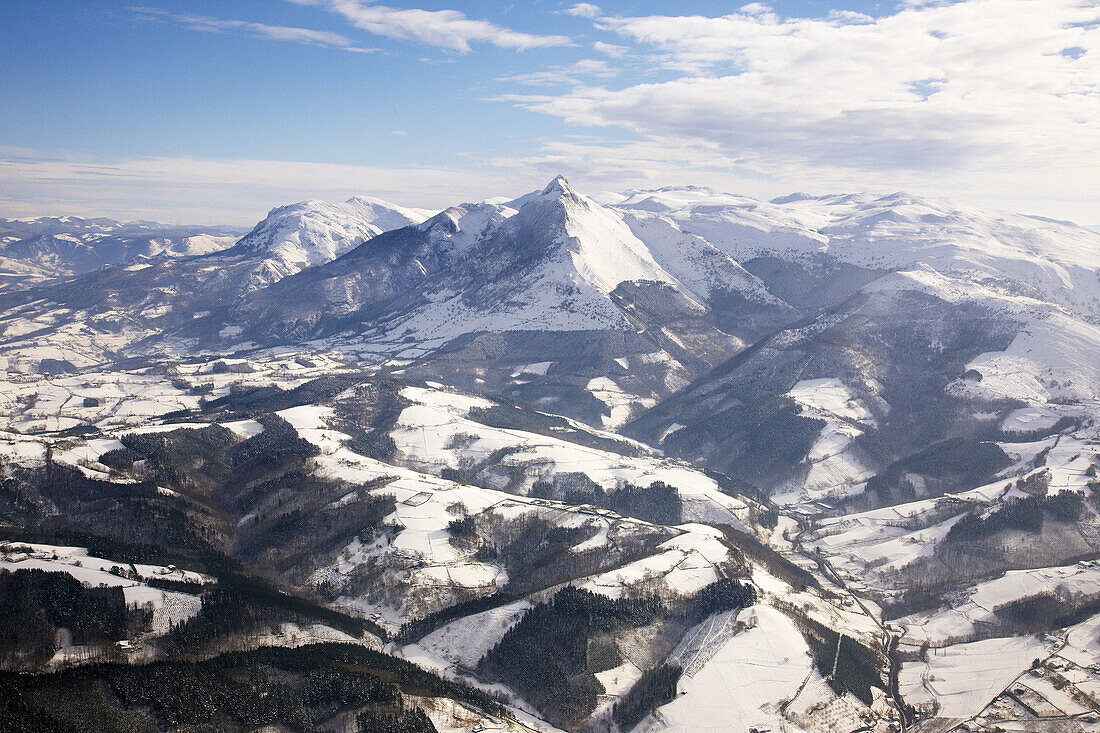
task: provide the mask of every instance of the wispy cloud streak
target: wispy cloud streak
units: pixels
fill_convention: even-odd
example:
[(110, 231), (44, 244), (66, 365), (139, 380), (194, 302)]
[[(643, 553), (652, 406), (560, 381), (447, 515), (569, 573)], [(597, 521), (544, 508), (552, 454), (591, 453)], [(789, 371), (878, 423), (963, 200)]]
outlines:
[(231, 19), (222, 19), (187, 13), (173, 13), (159, 8), (136, 6), (128, 8), (138, 20), (176, 23), (193, 31), (213, 33), (240, 32), (266, 39), (333, 48), (360, 53), (377, 51), (376, 49), (358, 47), (350, 38), (338, 33), (298, 27), (272, 25), (256, 22)]
[(528, 34), (499, 26), (488, 21), (469, 18), (460, 11), (448, 9), (432, 11), (414, 8), (404, 9), (355, 0), (290, 0), (296, 4), (322, 7), (343, 17), (357, 28), (379, 36), (417, 42), (458, 52), (469, 52), (473, 43), (485, 43), (504, 48), (520, 50), (571, 45), (571, 40), (565, 36)]

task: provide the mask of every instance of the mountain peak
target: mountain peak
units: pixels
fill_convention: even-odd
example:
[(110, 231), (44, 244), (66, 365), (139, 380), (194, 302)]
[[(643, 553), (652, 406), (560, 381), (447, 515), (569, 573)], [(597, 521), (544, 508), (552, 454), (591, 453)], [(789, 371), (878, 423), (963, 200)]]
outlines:
[(231, 256), (243, 256), (262, 259), (266, 264), (262, 273), (254, 277), (249, 289), (262, 287), (309, 267), (328, 263), (383, 232), (416, 224), (428, 218), (431, 212), (400, 207), (372, 197), (356, 196), (342, 203), (330, 203), (318, 200), (308, 200), (272, 209), (268, 216), (226, 253)]
[(564, 195), (572, 195), (573, 192), (567, 180), (563, 175), (559, 174), (542, 190), (542, 196), (555, 195), (559, 196)]
[(519, 247), (527, 254), (560, 258), (559, 262), (567, 263), (553, 276), (567, 279), (574, 286), (584, 281), (603, 294), (611, 293), (623, 281), (652, 281), (673, 283), (674, 279), (655, 262), (643, 243), (632, 233), (620, 214), (603, 206), (572, 189), (565, 178), (559, 174), (538, 194), (532, 193), (511, 203), (518, 206), (518, 212), (509, 220), (508, 227)]
[(587, 199), (576, 192), (570, 185), (565, 177), (559, 174), (552, 179), (541, 191), (537, 189), (523, 195), (513, 200), (501, 202), (503, 205), (518, 211), (527, 205), (532, 203), (536, 204), (536, 208), (541, 208), (547, 202), (555, 202), (572, 201), (581, 203)]

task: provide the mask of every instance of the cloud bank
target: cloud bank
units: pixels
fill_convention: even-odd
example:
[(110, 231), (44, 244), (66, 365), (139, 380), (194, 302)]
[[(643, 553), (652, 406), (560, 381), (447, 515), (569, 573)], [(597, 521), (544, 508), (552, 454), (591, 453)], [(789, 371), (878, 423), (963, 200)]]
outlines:
[(950, 3), (916, 3), (879, 19), (851, 12), (834, 12), (823, 18), (781, 18), (765, 5), (753, 4), (726, 16), (609, 16), (575, 5), (577, 13), (593, 19), (594, 26), (647, 54), (653, 71), (674, 74), (672, 80), (617, 87), (583, 85), (561, 94), (510, 94), (503, 98), (526, 108), (561, 118), (576, 127), (624, 127), (643, 139), (675, 148), (708, 148), (741, 167), (771, 178), (856, 188), (882, 185), (932, 187), (957, 195), (973, 190), (981, 196), (1008, 188), (1074, 199), (1100, 187), (1100, 5), (1094, 0), (966, 0)]

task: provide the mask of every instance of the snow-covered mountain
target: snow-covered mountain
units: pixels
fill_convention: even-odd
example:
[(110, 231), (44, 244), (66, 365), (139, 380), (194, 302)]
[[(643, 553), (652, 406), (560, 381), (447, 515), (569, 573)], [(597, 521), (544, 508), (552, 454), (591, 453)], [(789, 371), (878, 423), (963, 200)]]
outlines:
[(310, 200), (273, 209), (264, 220), (238, 242), (226, 255), (262, 260), (263, 264), (250, 278), (248, 290), (258, 289), (310, 267), (330, 262), (384, 231), (400, 228), (421, 222), (430, 216), (433, 212), (396, 206), (376, 198), (356, 196), (339, 205)]
[[(329, 338), (372, 358), (418, 359), (412, 371), (430, 376), (441, 369), (464, 386), (488, 385), (527, 403), (555, 404), (557, 410), (606, 424), (616, 423), (798, 314), (733, 259), (701, 239), (661, 231), (581, 195), (559, 176), (541, 190), (501, 204), (466, 204), (445, 211), (417, 228), (394, 230), (321, 267), (311, 269), (248, 297), (234, 312), (231, 326), (260, 344), (269, 339)], [(554, 363), (554, 368), (528, 374), (522, 367), (532, 363)]]
[[(477, 381), (531, 393), (524, 401), (547, 399), (562, 402), (559, 409), (594, 420), (623, 420), (623, 416), (684, 383), (690, 375), (738, 349), (743, 343), (706, 322), (706, 306), (697, 301), (697, 294), (660, 266), (620, 215), (573, 191), (560, 177), (540, 191), (500, 204), (466, 204), (451, 208), (416, 226), (392, 231), (367, 242), (326, 265), (308, 269), (274, 286), (251, 294), (235, 308), (228, 326), (256, 342), (307, 338), (334, 339), (375, 358), (420, 358), (427, 373), (441, 367), (472, 388)], [(628, 369), (614, 361), (637, 357), (633, 381), (626, 391), (605, 373), (609, 367), (626, 376)], [(565, 367), (517, 380), (514, 373), (525, 364), (554, 361)], [(694, 349), (660, 344), (677, 340), (676, 332), (699, 342)], [(599, 378), (598, 399), (587, 386)], [(648, 325), (657, 328), (658, 338), (644, 335)], [(468, 366), (479, 360), (477, 374)]]
[(348, 318), (365, 319), (362, 315), (395, 299), (419, 292), (427, 279), (449, 266), (458, 255), (489, 229), (514, 212), (507, 207), (483, 204), (449, 208), (416, 225), (396, 229), (359, 246), (328, 263), (306, 270), (296, 277), (249, 295), (236, 309), (235, 315), (242, 328), (282, 338), (312, 336), (325, 329), (331, 330)]
[(425, 294), (428, 303), (386, 326), (400, 331), (409, 330), (417, 342), (445, 340), (474, 331), (532, 331), (625, 330), (632, 325), (608, 297), (623, 281), (676, 284), (674, 279), (655, 262), (643, 244), (631, 233), (618, 216), (572, 190), (560, 176), (539, 193), (511, 203), (516, 213), (481, 235), (473, 246), (466, 248), (446, 278)]
[[(902, 299), (918, 289), (935, 301), (955, 303), (966, 290), (966, 301), (999, 313), (1010, 331), (1032, 318), (1018, 313), (1061, 310), (1061, 317), (1095, 323), (1100, 293), (1093, 260), (1097, 235), (1066, 224), (895, 195), (789, 196), (766, 203), (695, 187), (626, 193), (607, 206), (576, 192), (559, 176), (543, 189), (500, 204), (464, 204), (434, 215), (359, 196), (339, 205), (313, 201), (277, 208), (235, 245), (219, 253), (96, 276), (10, 300), (12, 305), (38, 296), (54, 310), (75, 306), (103, 314), (150, 313), (153, 322), (139, 325), (147, 348), (171, 350), (182, 337), (192, 348), (246, 342), (259, 345), (318, 338), (369, 360), (414, 360), (413, 373), (493, 390), (528, 404), (542, 404), (597, 423), (615, 422), (670, 394), (739, 351), (824, 310), (842, 308), (854, 298)], [(62, 313), (50, 327), (64, 331), (68, 320)], [(549, 365), (532, 373), (521, 368), (535, 363)]]
[[(231, 247), (189, 257), (140, 259), (124, 266), (109, 267), (54, 284), (23, 283), (0, 294), (0, 308), (10, 309), (3, 319), (7, 334), (35, 333), (35, 347), (28, 352), (16, 348), (9, 358), (10, 368), (33, 371), (43, 358), (80, 367), (115, 359), (123, 346), (141, 344), (140, 349), (154, 348), (167, 337), (179, 349), (181, 331), (188, 339), (186, 349), (211, 345), (221, 349), (226, 339), (238, 344), (239, 329), (226, 325), (225, 313), (245, 294), (276, 283), (283, 277), (329, 261), (380, 233), (386, 225), (402, 225), (426, 217), (426, 213), (394, 206), (376, 199), (354, 198), (341, 205), (306, 202), (276, 209), (250, 233)], [(37, 303), (28, 312), (26, 303)]]
[[(774, 294), (805, 313), (645, 415), (626, 431), (676, 453), (772, 485), (788, 500), (857, 498), (871, 503), (901, 499), (874, 478), (894, 463), (949, 439), (981, 437), (1022, 404), (1060, 414), (1059, 402), (1079, 404), (1074, 414), (1091, 415), (1100, 392), (1097, 269), (1098, 242), (1091, 232), (1068, 224), (1002, 214), (899, 194), (884, 197), (791, 195), (764, 204), (699, 188), (636, 192), (615, 205), (635, 220), (700, 238), (736, 258)], [(840, 408), (830, 410), (835, 398), (814, 397), (818, 391), (834, 392)], [(865, 485), (885, 494), (865, 496)]]
[[(101, 217), (89, 218), (70, 216), (45, 217), (0, 218), (0, 232), (5, 237), (20, 239), (43, 235), (58, 234), (115, 234), (197, 229), (201, 227), (187, 227), (167, 225), (150, 221), (134, 221), (126, 222)], [(209, 229), (234, 230), (228, 227), (212, 227)]]
[[(346, 660), (347, 648), (386, 648), (367, 668), (402, 669), (385, 710), (416, 704), (439, 729), (667, 731), (692, 729), (826, 731), (1091, 730), (1099, 714), (1100, 546), (1100, 235), (1072, 225), (905, 195), (786, 196), (767, 202), (690, 186), (585, 197), (560, 176), (534, 192), (426, 213), (359, 196), (339, 205), (313, 201), (279, 207), (230, 249), (179, 257), (151, 255), (62, 280), (0, 291), (0, 526), (27, 546), (0, 545), (0, 572), (26, 567), (123, 587), (122, 605), (141, 598), (152, 620), (126, 638), (147, 659), (197, 658), (218, 651), (341, 641), (312, 660)], [(108, 236), (109, 222), (63, 220), (18, 222), (17, 242), (39, 259), (62, 256), (44, 237)], [(38, 670), (81, 661), (117, 639), (58, 649), (47, 623), (40, 659), (22, 648), (5, 662)], [(336, 706), (314, 688), (307, 714), (335, 729), (377, 709)], [(299, 685), (267, 651), (254, 664)], [(137, 716), (149, 703), (120, 696), (109, 703)], [(152, 573), (203, 581), (179, 586), (147, 580)], [(426, 673), (492, 691), (500, 703)], [(306, 681), (339, 678), (327, 667)]]

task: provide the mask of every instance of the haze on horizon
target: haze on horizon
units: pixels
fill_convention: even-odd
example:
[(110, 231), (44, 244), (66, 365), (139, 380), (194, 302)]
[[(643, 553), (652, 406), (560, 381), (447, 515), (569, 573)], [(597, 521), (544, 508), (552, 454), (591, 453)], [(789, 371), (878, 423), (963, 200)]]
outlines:
[(700, 0), (683, 4), (675, 17), (659, 2), (528, 3), (301, 0), (225, 3), (208, 0), (133, 0), (75, 4), (58, 0), (12, 0), (0, 6), (8, 41), (0, 50), (0, 87), (11, 111), (0, 120), (0, 216), (95, 215), (185, 223), (253, 224), (272, 206), (308, 198), (341, 199), (360, 193), (427, 208), (534, 189), (561, 171), (583, 192), (694, 184), (766, 199), (789, 192), (904, 191), (1095, 225), (1100, 222), (1100, 4), (1097, 0), (796, 0), (746, 4)]

